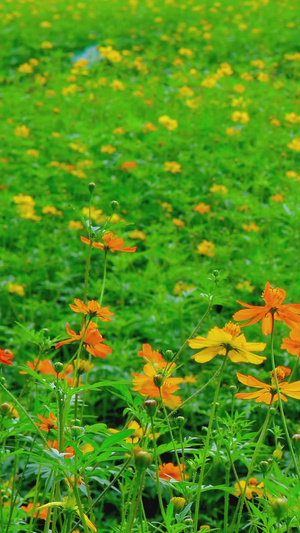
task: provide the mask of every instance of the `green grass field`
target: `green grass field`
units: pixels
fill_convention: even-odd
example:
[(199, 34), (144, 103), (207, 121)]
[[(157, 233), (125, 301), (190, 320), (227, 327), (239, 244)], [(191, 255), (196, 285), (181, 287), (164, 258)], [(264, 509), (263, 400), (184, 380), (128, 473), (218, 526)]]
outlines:
[[(299, 263), (299, 193), (300, 175), (299, 6), (297, 0), (186, 0), (87, 0), (83, 2), (20, 0), (4, 0), (0, 6), (0, 136), (1, 197), (0, 368), (2, 374), (0, 406), (0, 531), (4, 533), (72, 533), (86, 531), (130, 533), (217, 531), (225, 533), (293, 533), (299, 529), (299, 409), (300, 307), (283, 307), (300, 302)], [(269, 396), (238, 399), (234, 395), (253, 392), (235, 373), (265, 382)], [(236, 300), (262, 308), (236, 315), (236, 324), (255, 319), (245, 330), (226, 326), (243, 307)], [(75, 298), (83, 302), (98, 301), (98, 308), (71, 310)], [(186, 339), (197, 336), (202, 338), (194, 348)], [(266, 359), (255, 362), (245, 351)], [(100, 310), (109, 307), (113, 320)], [(200, 347), (199, 361), (191, 358)], [(110, 241), (111, 233), (124, 241)]]

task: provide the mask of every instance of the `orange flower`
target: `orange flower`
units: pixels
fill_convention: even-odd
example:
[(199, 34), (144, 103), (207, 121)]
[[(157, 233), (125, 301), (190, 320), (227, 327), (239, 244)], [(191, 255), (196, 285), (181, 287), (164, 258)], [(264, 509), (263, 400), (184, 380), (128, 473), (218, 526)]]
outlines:
[(300, 328), (296, 329), (294, 329), (290, 332), (289, 337), (291, 338), (284, 338), (282, 343), (281, 346), (282, 349), (286, 349), (289, 353), (293, 355), (297, 355), (298, 359), (300, 359)]
[(170, 364), (166, 362), (161, 363), (147, 363), (143, 368), (144, 374), (137, 374), (133, 373), (133, 386), (132, 390), (139, 391), (142, 396), (148, 396), (153, 398), (157, 398), (161, 396), (164, 404), (171, 409), (174, 409), (181, 404), (181, 397), (172, 395), (179, 389), (177, 384), (182, 382), (182, 378), (173, 378), (158, 372), (163, 371), (167, 366), (171, 372), (175, 365), (170, 366)]
[[(46, 359), (47, 360), (40, 360), (40, 361), (36, 358), (33, 363), (29, 361), (27, 361), (27, 365), (30, 369), (34, 370), (39, 373), (46, 375), (56, 375), (50, 360)], [(21, 371), (18, 373), (23, 374), (27, 374), (27, 372), (25, 371)]]
[[(264, 487), (264, 483), (262, 482), (258, 484), (258, 480), (255, 478), (250, 478), (246, 489), (245, 496), (248, 500), (252, 499), (253, 495), (256, 494), (261, 498), (262, 498), (264, 493), (263, 489)], [(244, 492), (246, 484), (246, 480), (240, 480), (239, 483), (235, 483), (234, 486), (235, 490), (233, 492), (234, 495), (238, 497)]]
[(49, 418), (47, 419), (42, 416), (38, 414), (38, 417), (41, 421), (41, 423), (37, 423), (36, 425), (42, 430), (46, 432), (48, 432), (52, 429), (57, 429), (56, 420), (56, 419), (52, 413), (50, 411), (49, 415)]
[(12, 365), (12, 362), (9, 360), (11, 359), (15, 358), (14, 357), (13, 353), (10, 350), (6, 349), (4, 350), (0, 348), (0, 363), (2, 363), (8, 365)]
[[(68, 446), (70, 447), (67, 447), (64, 453), (66, 455), (64, 456), (70, 458), (73, 457), (75, 454), (74, 449), (72, 446)], [(57, 450), (58, 448), (58, 442), (57, 440), (53, 441), (49, 440), (48, 443), (48, 445), (52, 448)]]
[(77, 298), (74, 298), (75, 305), (69, 303), (69, 305), (73, 311), (79, 313), (83, 313), (84, 315), (88, 315), (92, 317), (97, 317), (104, 321), (113, 321), (109, 317), (115, 314), (110, 312), (109, 308), (105, 307), (101, 308), (96, 300), (92, 300), (87, 303), (87, 305)]
[[(104, 245), (103, 243), (93, 242), (92, 244), (93, 248), (102, 249), (106, 251), (110, 250), (113, 254), (116, 251), (131, 252), (135, 252), (137, 247), (124, 247), (124, 240), (116, 235), (109, 231), (104, 234), (103, 237)], [(81, 241), (86, 244), (90, 245), (91, 241), (85, 237), (81, 237)]]
[[(39, 511), (34, 512), (33, 515), (34, 517), (38, 516), (40, 520), (41, 519), (46, 520), (47, 518), (48, 512), (48, 508), (39, 512)], [(37, 503), (36, 504), (35, 508), (33, 504), (34, 503), (30, 503), (26, 506), (23, 505), (22, 508), (25, 512), (30, 513), (33, 509), (38, 507), (41, 504)]]
[(167, 463), (163, 463), (163, 465), (159, 465), (159, 478), (165, 480), (169, 481), (173, 480), (180, 481), (184, 478), (187, 479), (188, 477), (187, 475), (183, 473), (185, 468), (185, 466), (181, 464), (179, 469), (179, 466), (176, 466), (171, 462)]
[(143, 344), (142, 347), (143, 349), (140, 351), (138, 351), (138, 356), (142, 357), (148, 362), (159, 363), (163, 363), (164, 361), (162, 355), (157, 351), (153, 351), (153, 350), (150, 344)]
[(112, 350), (108, 345), (103, 344), (104, 338), (99, 332), (96, 323), (90, 322), (85, 333), (85, 326), (82, 327), (80, 334), (76, 334), (73, 330), (72, 331), (67, 323), (66, 327), (67, 331), (71, 338), (60, 342), (56, 344), (55, 348), (57, 349), (65, 344), (70, 343), (81, 340), (84, 335), (83, 344), (87, 351), (91, 354), (96, 357), (106, 358), (106, 355), (112, 352)]
[[(278, 400), (278, 395), (276, 392), (276, 385), (273, 372), (271, 372), (271, 385), (264, 383), (253, 377), (237, 373), (238, 380), (242, 383), (251, 387), (257, 388), (258, 390), (254, 392), (244, 393), (238, 393), (234, 396), (239, 399), (256, 399), (257, 404), (263, 402), (269, 405)], [(280, 397), (283, 401), (288, 402), (286, 396), (297, 399), (300, 399), (300, 381), (290, 383), (281, 380), (291, 374), (291, 369), (281, 366), (275, 368), (278, 382), (279, 380)]]
[(137, 164), (134, 160), (133, 162), (124, 162), (121, 166), (121, 170), (123, 170), (125, 172), (130, 169), (135, 169), (137, 168)]
[(239, 301), (236, 301), (248, 309), (241, 310), (235, 313), (233, 317), (235, 321), (248, 320), (241, 327), (254, 324), (262, 320), (262, 333), (266, 335), (271, 334), (273, 322), (272, 317), (273, 314), (275, 320), (279, 320), (284, 322), (291, 328), (295, 327), (295, 322), (300, 323), (300, 304), (282, 304), (286, 296), (286, 291), (280, 288), (272, 288), (269, 282), (267, 282), (262, 297), (265, 302), (266, 306), (256, 306)]

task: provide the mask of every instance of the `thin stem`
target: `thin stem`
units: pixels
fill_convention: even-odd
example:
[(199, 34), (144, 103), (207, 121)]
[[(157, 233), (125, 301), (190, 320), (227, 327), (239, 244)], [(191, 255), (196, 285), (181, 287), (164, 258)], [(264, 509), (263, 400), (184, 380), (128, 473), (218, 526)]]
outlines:
[(135, 500), (136, 498), (135, 504), (132, 511), (129, 522), (128, 523), (128, 527), (126, 533), (130, 533), (131, 532), (135, 517), (142, 497), (142, 493), (144, 485), (146, 471), (145, 469), (139, 477), (140, 478), (139, 487), (137, 495), (137, 497), (135, 493)]
[[(254, 468), (255, 463), (262, 444), (263, 444), (268, 427), (269, 423), (270, 415), (270, 408), (272, 404), (270, 403), (266, 417), (263, 425), (261, 431), (258, 441), (251, 460), (243, 492), (241, 494), (239, 501), (239, 506), (237, 506), (238, 514), (237, 524), (235, 530), (236, 533), (240, 533), (240, 523), (242, 515), (242, 512), (246, 494), (247, 487)], [(235, 514), (230, 527), (231, 532), (234, 525), (236, 512)]]
[(92, 248), (92, 241), (90, 241), (90, 243), (87, 256), (86, 261), (85, 273), (84, 282), (83, 299), (84, 303), (87, 303), (87, 295), (88, 287), (89, 273), (91, 260)]
[(206, 461), (208, 453), (209, 446), (211, 433), (215, 414), (216, 406), (217, 401), (220, 387), (222, 375), (224, 369), (227, 361), (227, 352), (225, 356), (220, 371), (220, 377), (217, 384), (215, 391), (213, 403), (209, 420), (208, 428), (206, 437), (202, 463), (198, 485), (195, 508), (194, 528), (194, 532), (197, 533), (198, 529), (198, 521), (201, 495), (202, 491), (202, 485), (204, 478)]
[(161, 491), (160, 481), (159, 476), (159, 467), (158, 460), (157, 447), (154, 428), (154, 422), (152, 414), (151, 415), (151, 429), (153, 437), (153, 448), (154, 460), (156, 468), (156, 473), (155, 471), (156, 476), (157, 492), (160, 509), (164, 521), (166, 524), (167, 517), (166, 519), (166, 514), (164, 508)]
[(295, 469), (299, 480), (300, 480), (300, 471), (289, 434), (284, 413), (283, 408), (280, 391), (276, 370), (275, 358), (274, 351), (274, 316), (272, 313), (272, 322), (271, 345), (271, 355), (272, 367), (278, 398), (279, 409), (280, 411), (282, 423), (285, 433), (286, 438), (292, 457)]
[(99, 306), (101, 307), (103, 299), (104, 292), (106, 280), (107, 266), (107, 258), (108, 250), (106, 249), (105, 248), (104, 266), (103, 277), (102, 284), (102, 288), (99, 302)]

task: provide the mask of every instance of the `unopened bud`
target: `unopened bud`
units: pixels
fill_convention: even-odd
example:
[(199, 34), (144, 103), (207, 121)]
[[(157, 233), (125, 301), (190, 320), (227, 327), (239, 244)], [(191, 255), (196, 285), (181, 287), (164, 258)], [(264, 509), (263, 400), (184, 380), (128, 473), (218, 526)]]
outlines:
[(94, 182), (90, 182), (88, 185), (88, 187), (90, 194), (92, 194), (95, 188), (96, 184)]
[(296, 449), (300, 449), (300, 434), (297, 433), (292, 436), (292, 440), (294, 444)]
[(154, 415), (156, 410), (157, 404), (156, 400), (152, 399), (148, 399), (150, 400), (145, 400), (144, 403), (145, 408), (146, 408), (151, 416), (153, 416)]
[(71, 427), (71, 431), (74, 437), (77, 437), (83, 434), (83, 428), (77, 425), (75, 425)]
[(166, 357), (171, 359), (172, 358), (174, 354), (172, 350), (166, 350), (165, 355)]
[(282, 459), (283, 455), (282, 447), (279, 444), (276, 449), (274, 451), (272, 455), (275, 460), (279, 460)]
[(118, 207), (119, 205), (118, 201), (115, 200), (111, 202), (111, 207), (114, 212)]
[(277, 409), (275, 407), (271, 407), (269, 411), (270, 413), (270, 415), (275, 415), (277, 413)]
[(261, 471), (265, 474), (267, 471), (269, 467), (269, 465), (268, 461), (261, 461), (260, 464)]
[(275, 498), (270, 501), (270, 503), (272, 510), (278, 521), (284, 516), (287, 510), (287, 500), (284, 498)]
[(154, 385), (156, 385), (160, 389), (163, 384), (164, 380), (164, 376), (162, 374), (158, 374), (153, 377), (153, 381)]
[(63, 363), (59, 362), (55, 362), (57, 363), (54, 363), (54, 368), (57, 373), (59, 373), (63, 371), (64, 367)]
[(211, 529), (209, 525), (202, 525), (202, 527), (201, 525), (198, 533), (202, 532), (203, 531), (210, 531)]
[(236, 392), (237, 390), (237, 387), (234, 385), (231, 385), (229, 388), (230, 391), (233, 396)]
[(5, 402), (0, 406), (0, 412), (4, 415), (9, 413), (11, 409), (11, 405), (9, 403)]
[(135, 464), (137, 469), (144, 469), (151, 465), (152, 461), (152, 455), (148, 452), (138, 448), (137, 447), (134, 451), (134, 456)]
[(180, 512), (184, 507), (186, 503), (186, 499), (182, 497), (172, 497), (170, 501), (171, 502), (173, 503), (175, 511)]
[(180, 428), (184, 426), (186, 422), (186, 419), (182, 416), (178, 416), (177, 418), (176, 416), (176, 421), (178, 425)]

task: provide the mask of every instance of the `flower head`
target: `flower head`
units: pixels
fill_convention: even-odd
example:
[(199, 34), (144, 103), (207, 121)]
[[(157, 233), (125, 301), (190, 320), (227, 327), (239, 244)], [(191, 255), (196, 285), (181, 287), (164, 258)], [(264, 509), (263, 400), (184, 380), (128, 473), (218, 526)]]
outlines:
[[(234, 396), (239, 399), (254, 399), (258, 403), (265, 403), (268, 405), (278, 400), (278, 397), (275, 380), (273, 372), (271, 372), (271, 384), (266, 384), (251, 376), (246, 376), (237, 372), (238, 379), (242, 384), (259, 389), (257, 391), (246, 393), (238, 393)], [(280, 397), (283, 401), (288, 402), (286, 396), (297, 399), (300, 399), (300, 381), (290, 383), (281, 380), (291, 374), (291, 369), (281, 366), (275, 368), (280, 392)]]
[(167, 463), (163, 463), (163, 465), (159, 465), (159, 478), (164, 480), (169, 481), (173, 480), (180, 481), (185, 478), (186, 480), (188, 477), (187, 475), (183, 473), (185, 468), (185, 466), (181, 464), (179, 468), (179, 466), (176, 466), (171, 462)]
[(283, 321), (291, 328), (295, 327), (295, 323), (300, 323), (300, 304), (282, 304), (286, 296), (286, 290), (279, 288), (272, 288), (269, 282), (267, 282), (262, 297), (265, 302), (265, 306), (256, 306), (239, 301), (236, 302), (247, 308), (236, 312), (233, 316), (234, 320), (240, 321), (247, 320), (241, 327), (254, 324), (262, 320), (262, 331), (266, 336), (272, 332), (273, 324), (273, 319)]
[(11, 359), (15, 358), (14, 357), (13, 353), (10, 350), (6, 349), (4, 350), (0, 348), (0, 363), (2, 363), (10, 366), (13, 363), (9, 360)]
[[(108, 232), (103, 235), (103, 239), (104, 243), (93, 242), (92, 246), (98, 249), (102, 249), (106, 251), (110, 250), (113, 254), (116, 251), (131, 252), (135, 252), (137, 247), (124, 247), (124, 240), (111, 232)], [(85, 237), (81, 237), (81, 241), (86, 244), (90, 245), (91, 241)]]
[(60, 342), (56, 344), (55, 348), (57, 349), (65, 344), (74, 342), (79, 341), (83, 338), (83, 344), (88, 352), (96, 357), (106, 358), (106, 355), (112, 352), (112, 349), (108, 346), (104, 344), (104, 339), (97, 328), (97, 324), (91, 321), (86, 329), (84, 325), (81, 329), (80, 334), (77, 334), (70, 328), (68, 324), (66, 326), (67, 331), (71, 338)]
[(138, 356), (142, 357), (144, 358), (146, 362), (159, 363), (163, 363), (164, 361), (163, 357), (162, 356), (158, 351), (154, 351), (151, 346), (150, 344), (143, 344), (142, 346), (142, 350), (138, 351)]
[(193, 357), (198, 363), (204, 363), (209, 361), (218, 355), (227, 355), (232, 362), (249, 362), (255, 364), (260, 364), (267, 358), (253, 354), (251, 350), (260, 351), (264, 350), (266, 343), (257, 343), (247, 342), (245, 336), (242, 334), (239, 326), (230, 322), (223, 327), (222, 329), (216, 326), (209, 331), (207, 338), (198, 336), (194, 339), (189, 340), (189, 344), (191, 348), (200, 348), (201, 351), (197, 352)]
[[(45, 360), (40, 360), (36, 358), (33, 362), (27, 361), (27, 367), (39, 373), (46, 375), (56, 375), (52, 365), (51, 361), (47, 359)], [(21, 371), (18, 373), (23, 374), (27, 374), (27, 372), (25, 371)]]
[(74, 300), (75, 304), (76, 305), (70, 304), (69, 305), (73, 311), (78, 313), (82, 313), (91, 317), (95, 317), (99, 318), (103, 321), (111, 321), (113, 320), (109, 317), (115, 314), (110, 312), (109, 308), (105, 307), (101, 308), (96, 300), (91, 300), (86, 304), (76, 297)]
[(284, 338), (282, 343), (281, 346), (282, 349), (286, 349), (290, 354), (295, 355), (300, 359), (300, 327), (297, 328), (299, 329), (294, 329), (290, 331), (289, 338)]
[(47, 419), (44, 417), (38, 414), (38, 418), (42, 421), (41, 422), (36, 424), (40, 429), (41, 430), (48, 432), (52, 429), (57, 429), (56, 418), (51, 412), (49, 414), (49, 418)]
[[(133, 373), (133, 386), (132, 390), (139, 391), (142, 396), (148, 396), (152, 398), (156, 398), (161, 397), (164, 404), (172, 410), (181, 404), (181, 399), (179, 396), (175, 396), (173, 393), (179, 390), (178, 383), (182, 382), (182, 378), (173, 378), (168, 376), (175, 366), (163, 361), (158, 363), (147, 363), (143, 368), (144, 374), (137, 374)], [(169, 371), (164, 376), (163, 372), (167, 370), (167, 367)]]
[[(260, 497), (263, 497), (263, 493), (264, 483), (262, 482), (258, 484), (258, 480), (255, 478), (250, 478), (246, 489), (245, 496), (248, 500), (252, 499), (253, 495), (255, 495), (255, 494)], [(234, 488), (233, 495), (234, 495), (238, 497), (244, 492), (246, 484), (246, 480), (240, 480), (239, 483), (235, 483)]]

